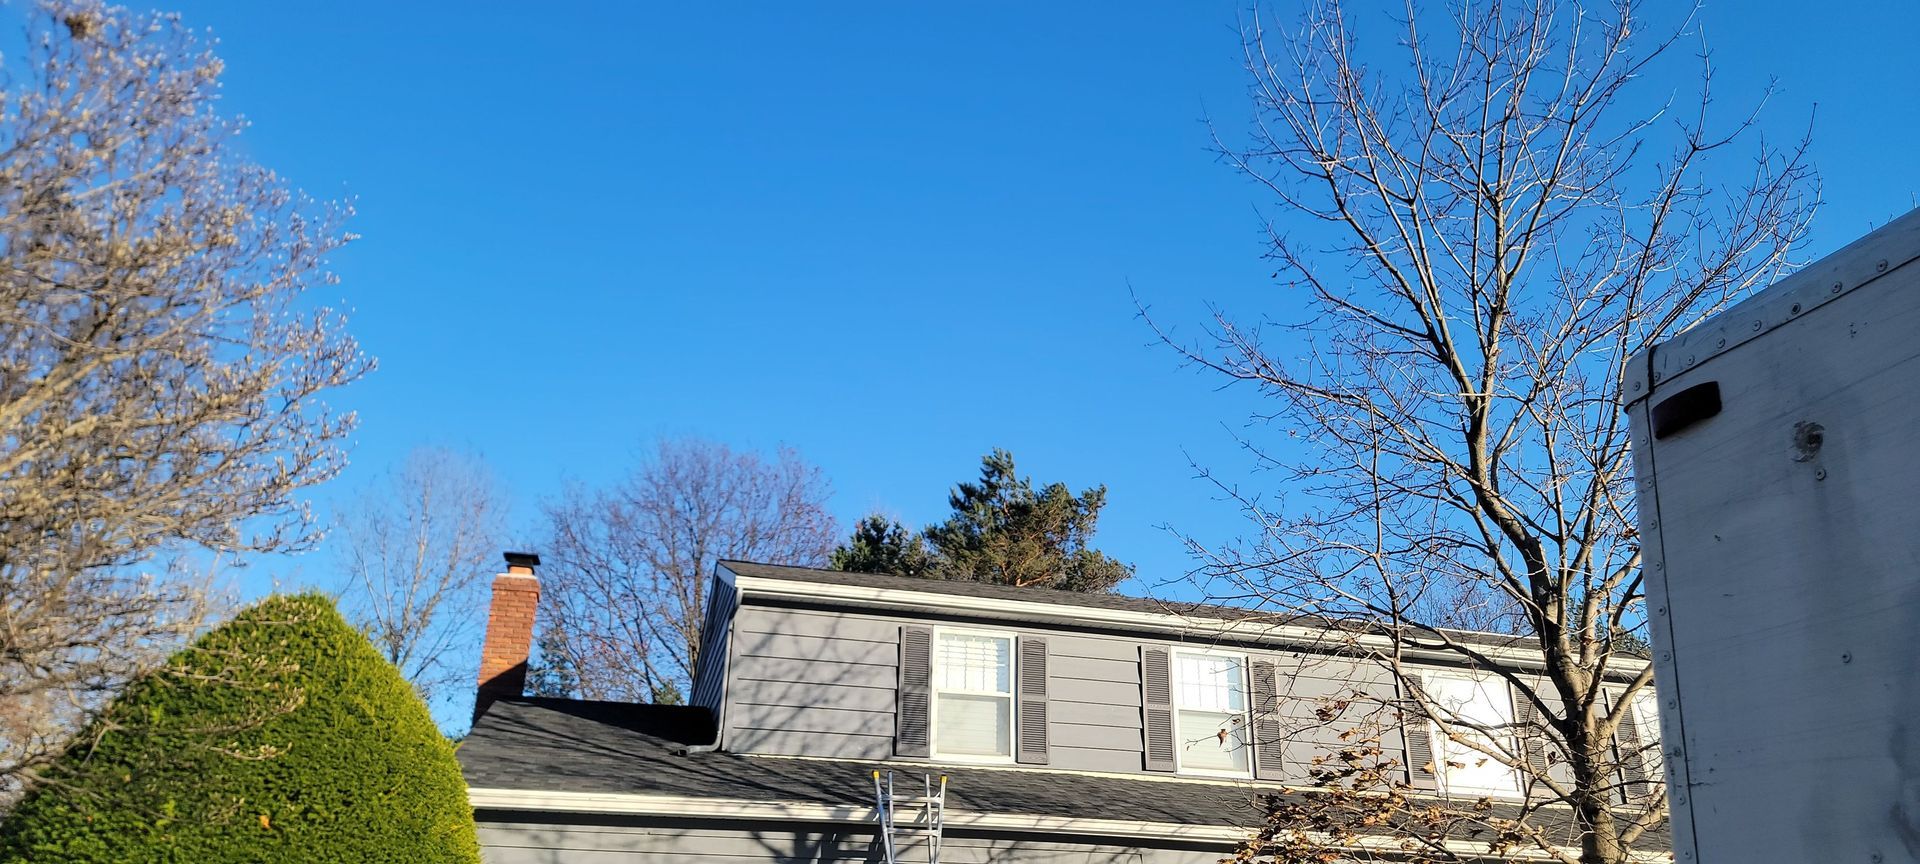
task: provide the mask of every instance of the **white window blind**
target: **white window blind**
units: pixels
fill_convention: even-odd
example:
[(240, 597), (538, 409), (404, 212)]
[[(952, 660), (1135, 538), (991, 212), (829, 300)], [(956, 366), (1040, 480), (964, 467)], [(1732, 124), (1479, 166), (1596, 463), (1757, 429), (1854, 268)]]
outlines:
[(992, 757), (1012, 755), (1012, 637), (958, 632), (942, 632), (937, 635), (934, 653), (934, 748), (937, 754)]
[[(1442, 718), (1452, 718), (1454, 722), (1436, 727), (1433, 736), (1441, 788), (1451, 793), (1516, 795), (1519, 790), (1518, 778), (1513, 769), (1472, 745), (1477, 744), (1499, 752), (1512, 752), (1511, 744), (1512, 730), (1499, 728), (1512, 724), (1512, 699), (1505, 680), (1492, 677), (1480, 679), (1447, 675), (1431, 675), (1424, 679), (1426, 694), (1438, 708)], [(1474, 744), (1449, 740), (1448, 731), (1466, 738)], [(1475, 726), (1494, 729), (1491, 735), (1475, 730)]]
[(1180, 751), (1179, 764), (1182, 770), (1244, 774), (1249, 773), (1244, 659), (1239, 657), (1176, 652), (1174, 666), (1174, 695)]
[(1642, 756), (1645, 774), (1653, 783), (1662, 783), (1664, 776), (1664, 754), (1662, 746), (1656, 693), (1646, 690), (1636, 693), (1632, 706), (1643, 746)]

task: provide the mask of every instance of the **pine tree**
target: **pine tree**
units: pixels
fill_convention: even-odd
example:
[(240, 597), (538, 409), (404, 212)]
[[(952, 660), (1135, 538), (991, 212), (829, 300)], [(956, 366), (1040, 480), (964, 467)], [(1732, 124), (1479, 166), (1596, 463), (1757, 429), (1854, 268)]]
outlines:
[(876, 513), (863, 518), (857, 525), (848, 543), (836, 548), (831, 556), (830, 567), (835, 570), (886, 574), (913, 577), (926, 577), (934, 560), (921, 534), (910, 531), (901, 523)]
[(848, 543), (834, 549), (830, 565), (837, 570), (1089, 592), (1107, 592), (1133, 574), (1133, 568), (1090, 547), (1100, 511), (1107, 501), (1104, 484), (1075, 494), (1063, 483), (1054, 483), (1036, 491), (1030, 478), (1019, 476), (1011, 453), (997, 447), (983, 458), (979, 481), (959, 483), (949, 494), (950, 518), (915, 535), (896, 521), (874, 513), (860, 521)]
[(934, 570), (938, 578), (1090, 592), (1105, 592), (1132, 575), (1132, 568), (1090, 547), (1100, 511), (1107, 501), (1104, 484), (1075, 494), (1063, 483), (1051, 483), (1036, 493), (1030, 478), (1018, 476), (1012, 454), (998, 447), (983, 458), (979, 482), (959, 484), (948, 498), (954, 515), (924, 532), (939, 557)]

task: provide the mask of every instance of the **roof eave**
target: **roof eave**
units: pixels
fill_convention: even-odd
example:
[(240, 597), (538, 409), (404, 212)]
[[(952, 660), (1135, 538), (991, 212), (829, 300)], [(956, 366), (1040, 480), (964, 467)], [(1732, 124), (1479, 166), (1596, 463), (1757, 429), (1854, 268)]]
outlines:
[[(749, 576), (733, 572), (722, 563), (718, 569), (740, 591), (743, 602), (751, 598), (817, 603), (879, 611), (923, 615), (929, 612), (1021, 622), (1116, 629), (1183, 638), (1203, 638), (1329, 652), (1394, 653), (1394, 638), (1383, 634), (1244, 619), (1232, 620), (1169, 612), (1159, 613), (1021, 600)], [(1542, 653), (1528, 648), (1473, 645), (1465, 649), (1512, 668), (1544, 669)], [(1397, 652), (1407, 660), (1458, 665), (1468, 655), (1462, 650), (1440, 647), (1413, 647), (1402, 643)], [(1641, 658), (1617, 655), (1610, 660), (1616, 673), (1636, 675), (1648, 662)]]

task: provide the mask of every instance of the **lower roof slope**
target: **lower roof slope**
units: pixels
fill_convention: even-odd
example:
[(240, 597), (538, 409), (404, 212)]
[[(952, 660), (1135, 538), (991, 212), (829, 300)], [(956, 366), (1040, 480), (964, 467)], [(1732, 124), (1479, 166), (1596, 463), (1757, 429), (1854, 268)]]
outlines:
[[(712, 727), (704, 709), (534, 698), (498, 700), (476, 723), (457, 753), (471, 787), (543, 791), (646, 794), (869, 807), (873, 804), (871, 762), (740, 755), (723, 751), (677, 755), (684, 746), (711, 740)], [(1202, 825), (1260, 824), (1247, 789), (1230, 785), (1134, 780), (1030, 770), (928, 766), (949, 777), (948, 807), (971, 811)]]
[[(871, 771), (879, 765), (866, 761), (742, 755), (724, 752), (680, 753), (685, 747), (713, 741), (712, 716), (703, 708), (536, 698), (498, 700), (479, 718), (457, 752), (470, 787), (545, 792), (612, 793), (868, 807), (873, 805)], [(973, 812), (1213, 826), (1257, 826), (1264, 820), (1255, 796), (1276, 794), (1272, 789), (1246, 784), (1133, 779), (1021, 768), (974, 768), (928, 764), (925, 770), (949, 776), (948, 807)], [(1637, 844), (1650, 850), (1665, 849), (1666, 833), (1652, 831)], [(1554, 821), (1537, 814), (1535, 824)]]

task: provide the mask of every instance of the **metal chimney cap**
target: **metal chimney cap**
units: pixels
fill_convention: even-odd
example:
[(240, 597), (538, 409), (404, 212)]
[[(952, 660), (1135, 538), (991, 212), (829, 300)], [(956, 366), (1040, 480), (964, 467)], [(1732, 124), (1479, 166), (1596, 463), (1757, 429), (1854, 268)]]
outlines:
[(514, 568), (524, 568), (531, 569), (540, 565), (540, 557), (537, 553), (508, 551), (504, 553), (503, 557), (507, 566), (510, 570)]

